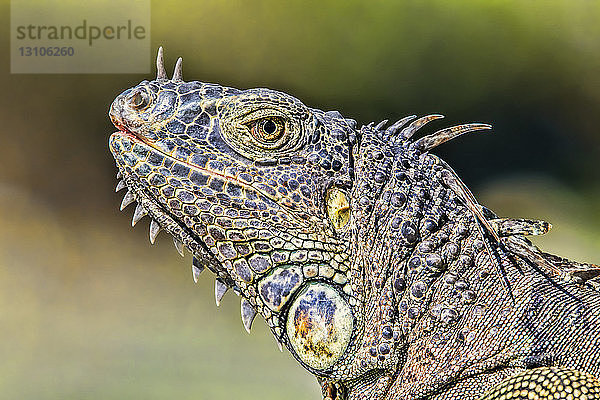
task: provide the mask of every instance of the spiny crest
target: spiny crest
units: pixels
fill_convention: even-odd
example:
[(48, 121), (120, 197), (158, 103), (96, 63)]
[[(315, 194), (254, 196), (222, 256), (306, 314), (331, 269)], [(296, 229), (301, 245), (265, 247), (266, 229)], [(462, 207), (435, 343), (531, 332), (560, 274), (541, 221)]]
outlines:
[[(413, 116), (405, 117), (386, 129), (383, 129), (387, 121), (383, 121), (375, 126), (373, 122), (366, 127), (366, 131), (369, 131), (381, 141), (390, 142), (394, 147), (399, 146), (409, 151), (418, 154), (426, 153), (437, 146), (465, 133), (491, 129), (491, 125), (478, 123), (464, 124), (442, 129), (413, 141), (412, 138), (417, 131), (430, 122), (444, 117), (438, 114), (431, 114), (417, 119)], [(498, 232), (484, 214), (484, 209), (477, 201), (472, 193), (451, 168), (441, 160), (437, 161), (444, 168), (440, 173), (439, 178), (445, 187), (450, 189), (461, 202), (466, 206), (479, 222), (477, 228), (482, 237), (488, 236), (494, 239), (496, 243), (501, 243)], [(500, 263), (496, 263), (499, 269), (499, 274), (503, 279), (507, 292), (511, 295), (510, 286)], [(489, 243), (485, 240), (484, 245), (487, 249), (488, 254), (494, 254)]]
[[(249, 332), (251, 328), (256, 312), (248, 301), (242, 298), (241, 305), (241, 315), (244, 328)], [(228, 290), (233, 286), (234, 292), (239, 295), (238, 291), (236, 287), (226, 283), (220, 279), (215, 279), (215, 302), (218, 307), (222, 299)], [(197, 283), (200, 275), (206, 267), (199, 258), (193, 257), (192, 262), (192, 275), (194, 283)], [(151, 219), (149, 227), (149, 239), (151, 244), (155, 244), (158, 234), (162, 229), (159, 223), (155, 219)], [(134, 214), (132, 218), (132, 226), (134, 226), (145, 216), (149, 214), (141, 203), (137, 203)], [(134, 202), (139, 201), (136, 197), (133, 191), (128, 189), (124, 197), (120, 207), (121, 211)], [(183, 243), (173, 236), (173, 244), (177, 251), (182, 257), (185, 256)], [(115, 191), (119, 191), (127, 187), (120, 171), (117, 175), (118, 183)], [(281, 350), (281, 342), (276, 338), (278, 346)]]
[[(481, 235), (488, 235), (512, 253), (540, 266), (557, 278), (569, 281), (576, 280), (593, 284), (600, 275), (600, 267), (593, 264), (579, 264), (578, 268), (572, 268), (573, 263), (567, 260), (562, 261), (553, 256), (542, 253), (522, 236), (539, 235), (545, 234), (553, 227), (548, 222), (536, 220), (492, 217), (486, 214), (486, 209), (478, 203), (473, 194), (448, 165), (441, 161), (446, 167), (441, 176), (442, 182), (455, 193), (460, 200), (475, 216), (480, 223)], [(415, 140), (410, 140), (417, 131), (430, 122), (444, 117), (438, 114), (430, 114), (417, 119), (415, 115), (404, 117), (386, 128), (387, 120), (382, 121), (376, 125), (372, 123), (363, 128), (363, 134), (367, 131), (378, 137), (385, 142), (391, 141), (395, 144), (401, 144), (418, 152), (425, 153), (442, 144), (466, 133), (491, 129), (491, 125), (479, 123), (465, 124), (444, 128)], [(503, 271), (499, 271), (510, 295), (510, 287)], [(562, 264), (572, 266), (565, 269)], [(489, 247), (488, 252), (493, 253)], [(486, 247), (491, 246), (486, 242)]]
[[(384, 130), (387, 120), (382, 121), (375, 126), (373, 122), (366, 127), (370, 129), (385, 142), (391, 140), (394, 144), (398, 145), (402, 144), (410, 149), (423, 153), (427, 152), (438, 146), (463, 134), (478, 131), (492, 129), (491, 125), (479, 123), (463, 124), (442, 129), (413, 141), (410, 140), (416, 132), (430, 122), (439, 119), (444, 118), (444, 116), (439, 114), (430, 114), (417, 119), (414, 115), (402, 118)], [(451, 189), (476, 216), (489, 233), (499, 242), (499, 237), (496, 231), (485, 217), (482, 209), (471, 192), (451, 169), (449, 166), (445, 165), (446, 169), (445, 173), (442, 177), (444, 183)]]
[[(444, 116), (439, 114), (432, 114), (421, 117), (415, 120), (416, 116), (412, 115), (402, 118), (387, 128), (383, 129), (389, 120), (384, 120), (377, 124), (372, 123), (367, 126), (378, 132), (381, 138), (385, 141), (391, 140), (395, 143), (409, 141), (416, 132), (430, 122), (439, 119), (444, 118)], [(480, 123), (473, 123), (469, 124), (463, 124), (442, 129), (414, 141), (410, 142), (410, 147), (426, 152), (436, 147), (463, 134), (478, 131), (491, 129), (492, 125)]]
[[(522, 258), (528, 262), (539, 267), (548, 274), (558, 280), (564, 282), (586, 283), (597, 290), (600, 290), (600, 266), (594, 264), (574, 262), (558, 256), (542, 252), (525, 237), (519, 235), (515, 236), (508, 236), (501, 239), (502, 244), (514, 254)], [(544, 221), (535, 221), (539, 223)]]

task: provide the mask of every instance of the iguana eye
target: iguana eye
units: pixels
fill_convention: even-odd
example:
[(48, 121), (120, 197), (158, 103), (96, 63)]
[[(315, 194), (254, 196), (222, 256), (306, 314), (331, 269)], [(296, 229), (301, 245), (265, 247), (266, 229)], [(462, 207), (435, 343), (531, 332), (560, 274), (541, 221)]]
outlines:
[(145, 90), (139, 89), (135, 89), (127, 98), (131, 107), (137, 110), (141, 110), (146, 108), (150, 102), (150, 96)]
[(261, 142), (274, 142), (281, 138), (285, 131), (285, 123), (282, 118), (276, 117), (269, 117), (260, 119), (250, 124), (250, 130), (253, 137), (257, 140)]
[(286, 332), (291, 346), (299, 360), (307, 366), (316, 370), (325, 370), (337, 362), (346, 350), (352, 334), (354, 319), (350, 306), (333, 287), (320, 282), (316, 282), (306, 286), (291, 305), (287, 315)]
[[(272, 99), (254, 95), (236, 96), (234, 101), (230, 99), (218, 103), (219, 119), (219, 127), (225, 142), (241, 155), (254, 160), (273, 159), (291, 153), (303, 145), (306, 138), (305, 131), (307, 120), (310, 116), (302, 104), (295, 104), (293, 100), (282, 95), (280, 100), (275, 92)], [(284, 108), (283, 104), (290, 105)]]

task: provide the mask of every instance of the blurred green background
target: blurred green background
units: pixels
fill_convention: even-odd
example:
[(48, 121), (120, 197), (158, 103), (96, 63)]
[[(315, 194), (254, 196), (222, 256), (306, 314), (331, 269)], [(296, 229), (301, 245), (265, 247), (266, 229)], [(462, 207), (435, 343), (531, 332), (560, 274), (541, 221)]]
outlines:
[[(438, 151), (458, 172), (482, 202), (502, 215), (547, 219), (555, 227), (546, 237), (535, 240), (547, 250), (584, 261), (600, 262), (600, 28), (600, 2), (587, 0), (541, 1), (494, 0), (480, 1), (286, 1), (194, 1), (152, 1), (152, 46), (164, 45), (170, 70), (177, 56), (184, 56), (184, 77), (243, 88), (263, 86), (290, 92), (312, 107), (338, 110), (362, 123), (407, 115), (440, 112), (448, 117), (443, 124), (477, 121), (493, 123), (492, 134), (473, 134), (443, 146)], [(16, 399), (203, 399), (235, 398), (264, 399), (319, 399), (316, 381), (299, 367), (288, 352), (280, 353), (262, 321), (257, 321), (251, 335), (246, 334), (239, 320), (238, 298), (229, 294), (218, 311), (214, 306), (212, 277), (206, 272), (197, 286), (193, 284), (190, 269), (191, 256), (181, 259), (164, 233), (153, 247), (147, 241), (147, 219), (130, 228), (131, 209), (118, 213), (121, 194), (114, 194), (115, 168), (106, 145), (113, 129), (106, 112), (117, 93), (150, 76), (132, 75), (10, 75), (8, 57), (4, 57), (0, 76), (0, 397)], [(9, 1), (2, 0), (0, 48), (9, 54)]]

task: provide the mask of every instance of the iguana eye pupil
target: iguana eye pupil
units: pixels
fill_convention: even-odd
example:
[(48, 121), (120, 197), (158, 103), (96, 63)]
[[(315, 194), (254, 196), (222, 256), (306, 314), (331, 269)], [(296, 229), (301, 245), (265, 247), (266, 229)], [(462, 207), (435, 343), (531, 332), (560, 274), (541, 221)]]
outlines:
[(284, 121), (280, 118), (276, 117), (271, 117), (267, 118), (264, 118), (254, 123), (251, 128), (252, 135), (260, 142), (274, 142), (278, 140), (283, 136), (285, 129), (285, 125)]
[(276, 131), (277, 127), (275, 123), (271, 120), (266, 120), (263, 126), (263, 128), (267, 134), (272, 134)]

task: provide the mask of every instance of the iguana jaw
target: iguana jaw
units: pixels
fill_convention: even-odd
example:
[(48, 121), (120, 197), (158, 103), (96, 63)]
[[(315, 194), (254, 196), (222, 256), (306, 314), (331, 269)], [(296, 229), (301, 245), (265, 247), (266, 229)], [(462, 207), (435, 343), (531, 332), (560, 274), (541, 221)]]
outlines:
[[(122, 130), (112, 134), (109, 141), (109, 147), (115, 159), (119, 171), (118, 175), (122, 179), (117, 187), (117, 191), (125, 187), (128, 189), (121, 205), (121, 211), (133, 202), (138, 202), (132, 221), (132, 227), (144, 216), (148, 215), (151, 219), (149, 238), (153, 244), (161, 228), (171, 234), (177, 250), (181, 252), (184, 245), (194, 256), (195, 260), (194, 268), (201, 269), (207, 267), (229, 286), (235, 287), (233, 281), (221, 264), (192, 229), (180, 222), (180, 220), (169, 211), (169, 207), (158, 200), (153, 192), (153, 188), (142, 178), (149, 166), (139, 154), (149, 154), (159, 152), (136, 135), (126, 130)], [(135, 152), (127, 151), (129, 150), (136, 148)]]
[[(190, 215), (181, 215), (181, 207), (172, 207), (171, 201), (165, 197), (164, 188), (170, 185), (162, 185), (155, 179), (157, 175), (165, 174), (164, 165), (169, 165), (172, 171), (178, 170), (178, 166), (185, 166), (196, 172), (205, 174), (217, 179), (224, 179), (223, 174), (183, 162), (166, 154), (154, 145), (126, 130), (115, 133), (111, 136), (109, 146), (117, 164), (122, 181), (117, 188), (128, 188), (122, 205), (122, 209), (135, 200), (138, 204), (132, 224), (136, 223), (139, 218), (147, 213), (152, 219), (150, 231), (150, 239), (153, 243), (159, 227), (172, 234), (179, 250), (182, 244), (194, 254), (194, 274), (199, 273), (198, 269), (207, 267), (217, 275), (216, 297), (218, 302), (226, 290), (223, 285), (234, 288), (237, 293), (242, 295), (242, 318), (245, 328), (249, 331), (253, 318), (257, 311), (266, 319), (280, 345), (286, 340), (282, 331), (287, 313), (287, 304), (291, 303), (292, 297), (304, 282), (316, 284), (327, 281), (327, 277), (318, 275), (318, 268), (312, 278), (303, 277), (302, 269), (291, 265), (282, 268), (273, 267), (273, 273), (256, 275), (256, 286), (261, 293), (263, 307), (255, 307), (249, 300), (256, 301), (257, 297), (250, 297), (253, 287), (240, 282), (239, 276), (231, 276), (232, 266), (231, 261), (224, 259), (216, 249), (213, 242), (208, 246), (204, 237), (198, 236), (199, 226)], [(282, 284), (289, 286), (284, 295), (273, 293)], [(180, 177), (177, 185), (186, 191), (187, 178)], [(334, 291), (330, 291), (333, 303), (342, 301)], [(151, 160), (157, 157), (164, 158), (158, 165), (153, 165)], [(253, 190), (252, 186), (235, 181), (248, 190)], [(286, 249), (291, 250), (301, 245), (291, 243)], [(311, 235), (301, 234), (305, 241), (310, 240)], [(331, 249), (335, 249), (336, 243), (325, 244)], [(296, 279), (296, 283), (287, 283), (290, 279)], [(289, 236), (286, 240), (298, 240)], [(307, 251), (301, 250), (306, 258)], [(201, 224), (205, 233), (207, 227)], [(279, 234), (285, 238), (285, 233)]]

